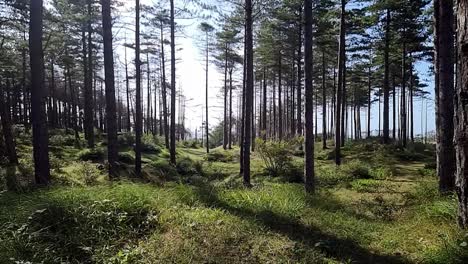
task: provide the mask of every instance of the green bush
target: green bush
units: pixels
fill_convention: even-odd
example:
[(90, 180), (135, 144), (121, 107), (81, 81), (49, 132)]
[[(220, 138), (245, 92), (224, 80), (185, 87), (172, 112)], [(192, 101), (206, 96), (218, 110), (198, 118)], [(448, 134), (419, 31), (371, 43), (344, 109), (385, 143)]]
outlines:
[(178, 177), (178, 173), (175, 167), (170, 164), (167, 160), (161, 159), (151, 163), (151, 166), (154, 170), (157, 175), (162, 177), (166, 180), (174, 180)]
[(135, 138), (133, 133), (129, 132), (125, 132), (118, 135), (118, 142), (119, 146), (123, 146), (123, 147), (127, 146), (127, 147), (131, 146), (131, 147), (133, 146), (135, 142)]
[(134, 164), (135, 160), (134, 156), (131, 154), (127, 152), (122, 152), (118, 153), (118, 158), (119, 162), (126, 164)]
[(54, 135), (50, 137), (49, 142), (50, 145), (57, 146), (74, 146), (76, 142), (75, 137), (72, 135), (65, 135), (57, 134), (59, 135)]
[(357, 179), (368, 179), (372, 178), (371, 175), (369, 167), (360, 161), (358, 160), (353, 160), (353, 161), (345, 163), (346, 164), (341, 165), (341, 170), (346, 174), (351, 176), (352, 178)]
[(176, 165), (176, 169), (179, 174), (184, 176), (193, 175), (197, 173), (194, 161), (188, 157), (180, 157), (177, 161)]
[(292, 151), (290, 146), (287, 142), (281, 141), (264, 141), (261, 139), (257, 139), (257, 152), (263, 161), (265, 166), (265, 172), (269, 175), (275, 177), (287, 174), (289, 170), (293, 167), (292, 163), (291, 152)]
[(143, 143), (141, 147), (141, 151), (144, 153), (151, 154), (157, 154), (161, 153), (161, 148), (158, 146), (154, 144)]
[(105, 155), (103, 149), (99, 148), (96, 148), (92, 149), (85, 149), (81, 151), (77, 154), (78, 159), (82, 161), (86, 161), (99, 162), (103, 161)]
[(378, 166), (380, 167), (375, 167), (371, 168), (369, 172), (372, 179), (376, 179), (380, 180), (387, 179), (393, 177), (393, 171), (390, 167), (382, 166)]
[(232, 162), (234, 159), (233, 155), (231, 152), (222, 150), (215, 150), (211, 151), (205, 155), (205, 160), (211, 162), (225, 162), (223, 163)]
[(43, 209), (35, 211), (28, 219), (26, 223), (12, 232), (12, 236), (14, 248), (19, 254), (18, 258), (36, 263), (98, 263), (104, 260), (97, 260), (95, 256), (109, 257), (115, 254), (121, 243), (139, 239), (146, 234), (157, 225), (155, 213), (146, 206), (136, 203), (133, 207), (109, 200), (98, 201), (81, 203), (77, 205), (66, 205), (55, 204), (49, 205)]

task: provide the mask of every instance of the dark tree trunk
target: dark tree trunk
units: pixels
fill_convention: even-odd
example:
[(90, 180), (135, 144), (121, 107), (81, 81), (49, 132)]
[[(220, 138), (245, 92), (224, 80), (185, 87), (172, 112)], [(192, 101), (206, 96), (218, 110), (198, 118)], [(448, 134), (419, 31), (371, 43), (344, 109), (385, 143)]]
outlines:
[(94, 148), (94, 139), (93, 116), (93, 109), (92, 86), (93, 71), (92, 44), (92, 24), (91, 26), (92, 7), (91, 0), (87, 0), (88, 16), (87, 21), (87, 52), (88, 54), (85, 67), (87, 67), (86, 75), (88, 75), (86, 81), (85, 85), (84, 98), (84, 107), (85, 129), (87, 132), (87, 143), (89, 148)]
[(229, 71), (229, 83), (230, 81), (229, 88), (229, 135), (228, 148), (231, 149), (232, 149), (232, 114), (233, 114), (232, 109), (232, 95), (233, 85), (233, 81), (232, 76), (233, 70), (232, 67)]
[(371, 128), (370, 130), (371, 122), (371, 116), (372, 100), (371, 102), (372, 96), (372, 70), (370, 65), (368, 71), (368, 100), (367, 119), (367, 138), (370, 138), (371, 136)]
[[(454, 62), (453, 58), (454, 54), (454, 29), (453, 1), (435, 1), (435, 9), (437, 8), (435, 19), (436, 27), (436, 68), (438, 74), (436, 89), (436, 125), (437, 123), (436, 138), (437, 172), (439, 179), (439, 190), (442, 192), (452, 191), (455, 186), (455, 180), (454, 176), (456, 168), (453, 161), (455, 158), (455, 151), (453, 143), (454, 129), (454, 110), (452, 106), (454, 102)], [(466, 29), (467, 24), (465, 24), (467, 11), (467, 1), (458, 1), (458, 7), (463, 9), (457, 14), (465, 17), (458, 17), (459, 40), (460, 50), (459, 54), (460, 58), (460, 65), (465, 71), (460, 71), (460, 86), (457, 92), (459, 103), (464, 102), (466, 107), (466, 89), (466, 58), (466, 32), (462, 32)], [(458, 128), (460, 133), (463, 125), (466, 125), (466, 111), (464, 112), (463, 107), (459, 104), (458, 113)], [(458, 168), (458, 174), (461, 168), (459, 163)], [(459, 144), (458, 148), (459, 154), (461, 149)], [(458, 133), (457, 138), (462, 135)]]
[(206, 146), (206, 151), (208, 154), (210, 149), (209, 142), (209, 103), (208, 105), (209, 99), (209, 83), (208, 77), (209, 71), (208, 66), (209, 68), (209, 60), (208, 33), (206, 33), (206, 49), (205, 68), (206, 66), (205, 72), (206, 76), (205, 77), (205, 119), (205, 126)]
[(403, 147), (407, 147), (407, 126), (406, 101), (406, 44), (404, 41), (403, 45), (402, 62), (402, 85), (401, 83), (402, 92), (401, 90), (402, 96), (402, 107), (400, 115), (402, 127), (401, 126), (402, 132), (402, 143)]
[(323, 149), (327, 149), (327, 110), (326, 105), (327, 101), (326, 92), (326, 64), (325, 53), (326, 52), (322, 51), (322, 147)]
[(335, 163), (340, 166), (341, 160), (342, 130), (344, 129), (342, 126), (342, 102), (343, 104), (342, 94), (344, 86), (344, 68), (346, 52), (345, 49), (345, 12), (346, 0), (341, 0), (341, 15), (340, 36), (339, 47), (338, 70), (338, 88), (336, 94), (335, 122)]
[(135, 5), (136, 20), (135, 29), (135, 56), (136, 78), (135, 76), (136, 84), (136, 99), (135, 106), (136, 110), (135, 129), (135, 173), (137, 177), (141, 177), (141, 147), (142, 125), (142, 118), (141, 95), (141, 72), (140, 49), (140, 1), (136, 0)]
[(164, 41), (163, 21), (162, 23), (161, 21), (161, 29), (160, 27), (161, 33), (161, 60), (162, 66), (161, 64), (162, 72), (162, 89), (163, 111), (164, 132), (165, 138), (165, 145), (168, 150), (170, 148), (169, 139), (169, 131), (168, 116), (167, 95), (166, 75), (165, 62)]
[(279, 112), (278, 127), (278, 135), (280, 142), (283, 138), (283, 111), (282, 92), (282, 55), (280, 50), (279, 55), (278, 74), (278, 108)]
[(228, 107), (227, 103), (228, 91), (227, 83), (228, 63), (228, 53), (227, 44), (226, 44), (224, 57), (225, 55), (225, 63), (224, 68), (225, 66), (224, 73), (224, 109), (223, 136), (223, 149), (226, 150), (227, 148), (229, 135), (228, 134), (228, 126), (227, 121), (228, 123), (227, 111), (227, 107)]
[(107, 127), (106, 125), (108, 145), (107, 143), (108, 152), (109, 174), (110, 179), (117, 178), (117, 165), (118, 157), (117, 134), (117, 130), (115, 92), (114, 65), (112, 39), (112, 29), (111, 6), (110, 0), (101, 0), (102, 6), (102, 17), (103, 33), (104, 55), (105, 78), (106, 94), (106, 113)]
[(389, 78), (390, 64), (389, 60), (390, 44), (390, 33), (391, 13), (389, 8), (387, 8), (386, 23), (385, 43), (384, 54), (384, 77), (383, 88), (384, 92), (383, 121), (383, 140), (384, 144), (390, 143), (389, 134)]
[(302, 10), (300, 10), (299, 23), (298, 45), (297, 70), (297, 88), (296, 86), (297, 92), (296, 90), (297, 98), (296, 96), (297, 103), (296, 101), (297, 107), (297, 135), (300, 136), (302, 135), (302, 91), (301, 87), (302, 83), (302, 71), (301, 67), (302, 55)]
[(262, 117), (262, 134), (263, 140), (265, 140), (266, 142), (267, 136), (267, 85), (266, 74), (266, 70), (264, 67), (263, 72), (263, 103), (262, 108), (263, 106)]
[(250, 157), (251, 139), (252, 113), (254, 85), (253, 66), (253, 29), (252, 6), (252, 0), (245, 0), (245, 43), (246, 72), (245, 107), (244, 116), (245, 118), (244, 123), (244, 127), (243, 158), (243, 181), (245, 186), (250, 186), (250, 172)]
[(314, 136), (313, 131), (314, 127), (313, 120), (313, 57), (313, 31), (312, 27), (313, 19), (313, 0), (304, 0), (305, 26), (304, 44), (305, 60), (305, 119), (305, 176), (304, 180), (305, 184), (305, 189), (307, 193), (314, 193), (315, 189), (314, 157)]
[[(455, 117), (455, 136), (456, 162), (457, 169), (456, 172), (456, 190), (458, 198), (459, 210), (459, 223), (461, 227), (468, 228), (468, 139), (468, 110), (467, 106), (468, 102), (468, 19), (468, 0), (458, 0), (457, 17), (458, 38), (457, 42), (458, 50), (458, 57), (459, 63), (457, 85), (455, 101), (456, 116)], [(445, 13), (451, 12), (452, 9), (444, 9)], [(444, 17), (441, 12), (441, 17)]]
[(170, 160), (172, 164), (176, 165), (176, 156), (175, 127), (176, 97), (176, 69), (175, 46), (175, 24), (174, 11), (175, 13), (174, 6), (174, 0), (170, 0), (171, 9), (170, 11), (171, 33), (171, 117), (170, 140)]
[[(5, 101), (5, 94), (2, 88), (2, 84), (0, 82), (0, 113), (2, 130), (3, 140), (5, 144), (5, 148), (9, 163), (12, 164), (17, 164), (18, 162), (15, 145), (14, 137), (12, 131), (12, 125), (10, 117), (10, 110), (8, 106)], [(10, 86), (7, 80), (7, 89)]]
[(43, 34), (43, 0), (30, 0), (30, 20), (29, 45), (30, 57), (31, 79), (31, 105), (33, 136), (33, 150), (35, 173), (35, 182), (39, 185), (48, 185), (50, 178), (49, 151), (48, 146), (48, 135), (47, 118), (45, 109), (46, 91), (44, 84), (44, 66), (42, 40)]
[(127, 132), (130, 133), (131, 131), (131, 119), (130, 100), (130, 96), (129, 77), (128, 71), (127, 52), (127, 48), (126, 46), (124, 51), (125, 53), (125, 69), (126, 87), (126, 98), (127, 116)]

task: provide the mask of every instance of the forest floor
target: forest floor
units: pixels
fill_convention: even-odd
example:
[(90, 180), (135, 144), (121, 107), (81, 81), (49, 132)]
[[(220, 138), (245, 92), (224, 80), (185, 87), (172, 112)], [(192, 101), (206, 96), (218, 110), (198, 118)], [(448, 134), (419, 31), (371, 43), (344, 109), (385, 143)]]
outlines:
[[(334, 167), (332, 150), (322, 150), (317, 142), (316, 162), (317, 191), (315, 195), (306, 195), (297, 175), (273, 177), (264, 172), (263, 163), (257, 153), (253, 154), (252, 177), (253, 188), (244, 189), (239, 173), (238, 150), (225, 151), (217, 149), (207, 157), (202, 148), (189, 148), (189, 144), (178, 146), (178, 167), (169, 167), (167, 151), (156, 143), (145, 145), (143, 180), (132, 179), (132, 153), (129, 147), (122, 147), (120, 154), (122, 181), (108, 182), (103, 169), (105, 144), (100, 143), (96, 150), (80, 149), (73, 146), (73, 137), (58, 133), (51, 136), (51, 162), (53, 181), (52, 187), (39, 189), (19, 188), (17, 192), (0, 191), (0, 263), (468, 263), (468, 235), (458, 229), (456, 223), (456, 200), (454, 196), (439, 196), (434, 170), (434, 146), (415, 143), (404, 150), (394, 146), (381, 146), (376, 139), (350, 143), (343, 148), (344, 162), (341, 168)], [(18, 186), (26, 186), (31, 176), (31, 147), (28, 139), (20, 138), (18, 144), (21, 166), (3, 169), (3, 182), (13, 174), (19, 179)], [(299, 168), (302, 162), (301, 152), (297, 151), (292, 159)], [(119, 136), (122, 146), (127, 142), (125, 136)]]

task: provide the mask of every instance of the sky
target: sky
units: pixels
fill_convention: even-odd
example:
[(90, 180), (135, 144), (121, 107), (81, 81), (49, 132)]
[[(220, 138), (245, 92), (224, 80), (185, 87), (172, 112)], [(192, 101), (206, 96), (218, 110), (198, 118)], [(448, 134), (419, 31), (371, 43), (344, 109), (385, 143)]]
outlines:
[[(176, 40), (177, 50), (176, 54), (178, 61), (176, 71), (177, 78), (176, 83), (177, 89), (181, 89), (187, 99), (186, 120), (186, 127), (194, 132), (196, 128), (200, 129), (201, 124), (204, 119), (205, 93), (205, 73), (204, 58), (197, 44), (197, 40), (201, 36), (198, 26), (202, 20), (183, 18), (185, 19), (176, 19), (176, 23), (183, 26), (182, 32), (176, 34)], [(414, 123), (415, 135), (419, 134), (427, 126), (427, 130), (431, 131), (435, 129), (434, 110), (434, 104), (432, 99), (434, 95), (433, 77), (430, 72), (429, 64), (421, 62), (417, 64), (415, 68), (421, 76), (421, 80), (427, 83), (426, 91), (429, 91), (431, 100), (425, 100), (422, 102), (418, 97), (414, 102)], [(210, 129), (222, 121), (223, 111), (223, 96), (221, 92), (221, 88), (224, 84), (224, 74), (211, 63), (209, 69), (209, 117)], [(372, 105), (371, 122), (371, 130), (378, 130), (378, 103)], [(366, 130), (366, 121), (367, 110), (362, 108), (362, 131)], [(167, 79), (170, 80), (170, 60), (167, 60)], [(319, 111), (318, 122), (318, 131), (321, 131), (321, 114)], [(118, 57), (123, 58), (123, 52), (121, 48), (117, 48)], [(125, 8), (127, 8), (134, 4), (134, 1), (126, 1)], [(151, 4), (153, 0), (141, 0), (141, 4)], [(133, 50), (129, 50), (129, 61), (133, 59)], [(166, 47), (166, 55), (168, 59), (170, 54), (170, 48)], [(176, 7), (183, 4), (181, 0), (176, 0)], [(129, 38), (134, 36), (134, 32), (128, 31)], [(392, 119), (392, 106), (390, 106), (390, 122)], [(134, 22), (129, 18), (124, 19), (130, 23)], [(211, 38), (210, 43), (216, 40)], [(213, 20), (207, 22), (214, 24)], [(142, 85), (146, 89), (146, 83)], [(392, 129), (392, 122), (389, 127)], [(120, 30), (118, 34), (123, 34)], [(134, 69), (133, 64), (130, 69)], [(238, 76), (242, 71), (238, 71)], [(232, 103), (235, 107), (236, 102)], [(239, 75), (237, 78), (243, 78)]]

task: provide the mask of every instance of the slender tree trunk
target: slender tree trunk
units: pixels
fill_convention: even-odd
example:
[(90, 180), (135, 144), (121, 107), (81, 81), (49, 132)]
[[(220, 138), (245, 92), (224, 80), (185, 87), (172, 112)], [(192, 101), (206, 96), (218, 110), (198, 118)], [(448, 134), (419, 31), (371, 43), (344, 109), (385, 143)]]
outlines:
[(232, 113), (233, 115), (232, 108), (232, 97), (233, 83), (232, 74), (233, 70), (232, 67), (229, 71), (229, 83), (230, 81), (229, 88), (229, 135), (228, 148), (231, 149), (232, 149), (232, 120), (233, 122)]
[(91, 0), (87, 0), (87, 10), (88, 14), (87, 23), (87, 52), (88, 54), (86, 62), (88, 64), (84, 67), (87, 67), (87, 82), (85, 85), (84, 97), (85, 103), (84, 101), (85, 129), (88, 135), (87, 139), (87, 143), (89, 148), (94, 148), (95, 145), (94, 140), (93, 115), (92, 85), (93, 71), (92, 40), (92, 26), (91, 22), (92, 10), (92, 5)]
[(384, 80), (383, 85), (384, 95), (383, 118), (383, 140), (384, 144), (390, 143), (389, 134), (389, 78), (390, 64), (389, 60), (390, 42), (390, 33), (391, 13), (389, 8), (387, 8), (386, 23), (385, 43), (384, 54)]
[[(436, 43), (436, 68), (438, 75), (436, 89), (436, 118), (437, 127), (436, 134), (437, 148), (436, 152), (437, 158), (437, 172), (439, 179), (439, 191), (446, 192), (454, 190), (455, 184), (454, 174), (456, 169), (453, 161), (455, 157), (455, 151), (453, 143), (454, 129), (454, 110), (452, 106), (454, 102), (454, 63), (453, 59), (454, 53), (454, 28), (453, 1), (435, 1), (437, 12), (435, 12), (437, 41)], [(466, 118), (466, 107), (467, 101), (466, 90), (466, 70), (467, 40), (466, 35), (468, 3), (467, 1), (458, 0), (458, 28), (459, 56), (461, 69), (459, 78), (460, 86), (457, 90), (458, 110), (456, 119), (458, 122), (456, 139), (461, 139), (460, 135), (465, 135), (464, 140), (456, 141), (458, 153), (458, 158), (459, 164), (457, 165), (458, 185), (460, 188), (460, 180), (462, 175), (466, 178), (466, 174), (460, 174), (464, 169), (463, 158), (467, 148), (463, 145), (466, 140)], [(463, 209), (463, 202), (461, 201), (460, 208)], [(464, 190), (468, 190), (466, 185)]]
[(253, 66), (253, 31), (252, 4), (252, 0), (245, 0), (245, 25), (246, 29), (245, 31), (246, 55), (245, 53), (246, 61), (246, 84), (245, 109), (244, 113), (245, 118), (244, 133), (243, 152), (244, 150), (243, 161), (243, 168), (244, 166), (243, 176), (244, 186), (250, 186), (250, 165), (251, 131), (252, 119), (251, 117), (252, 113), (254, 85)]
[(135, 76), (136, 84), (136, 101), (135, 106), (136, 110), (135, 129), (135, 174), (137, 177), (141, 177), (141, 147), (142, 125), (142, 118), (141, 95), (141, 72), (140, 49), (140, 1), (136, 0), (135, 3), (136, 23), (135, 26), (135, 56), (136, 78)]
[(322, 147), (323, 149), (327, 149), (327, 111), (326, 104), (327, 106), (326, 87), (326, 64), (325, 53), (326, 52), (322, 51)]
[(345, 12), (346, 0), (341, 0), (341, 15), (340, 36), (339, 47), (338, 70), (338, 88), (336, 93), (335, 124), (335, 161), (336, 165), (341, 165), (341, 148), (342, 114), (342, 94), (344, 83), (343, 85), (344, 78), (343, 78), (345, 58), (346, 54), (345, 49)]
[(371, 117), (372, 99), (372, 71), (371, 66), (369, 66), (368, 73), (368, 100), (367, 119), (367, 138), (370, 138), (371, 136), (371, 128), (370, 130), (371, 124)]
[(125, 53), (125, 69), (126, 87), (126, 98), (127, 116), (127, 132), (130, 133), (131, 131), (131, 119), (130, 100), (130, 96), (129, 77), (128, 71), (127, 52), (127, 48), (126, 46), (124, 51)]
[[(2, 130), (3, 140), (5, 144), (5, 148), (9, 163), (13, 165), (18, 163), (17, 155), (16, 153), (15, 142), (14, 137), (12, 131), (12, 125), (10, 117), (10, 110), (8, 105), (5, 101), (5, 94), (2, 88), (2, 84), (0, 82), (0, 113)], [(7, 88), (9, 88), (9, 81), (7, 81)], [(16, 186), (11, 186), (14, 187)]]
[(176, 104), (176, 69), (175, 46), (175, 24), (174, 11), (175, 13), (174, 6), (174, 0), (170, 0), (170, 17), (171, 27), (170, 25), (171, 31), (171, 117), (170, 140), (170, 160), (173, 165), (177, 164), (176, 163), (176, 151), (175, 132), (176, 126), (175, 122)]
[(302, 135), (302, 87), (301, 89), (302, 83), (302, 68), (301, 70), (302, 53), (302, 10), (300, 10), (299, 23), (298, 45), (297, 70), (297, 93), (296, 91), (297, 97), (296, 96), (297, 103), (296, 101), (297, 107), (297, 135), (300, 136)]
[(164, 115), (163, 119), (164, 125), (165, 145), (168, 150), (170, 148), (169, 137), (169, 132), (168, 115), (167, 94), (166, 76), (165, 63), (164, 43), (163, 22), (161, 22), (161, 29), (160, 27), (161, 33), (161, 47), (162, 75), (162, 89), (163, 111), (163, 115)]
[(263, 72), (263, 109), (262, 113), (263, 117), (262, 126), (262, 132), (263, 140), (265, 140), (266, 142), (267, 136), (267, 85), (266, 74), (266, 70), (264, 67)]
[(403, 147), (407, 147), (407, 124), (406, 103), (406, 44), (404, 41), (403, 45), (402, 62), (402, 86), (401, 84), (402, 92), (402, 108), (401, 112), (402, 134), (402, 143)]
[(205, 118), (206, 116), (205, 125), (206, 147), (206, 151), (208, 154), (210, 150), (209, 141), (209, 103), (208, 105), (209, 99), (209, 83), (208, 79), (209, 69), (208, 70), (209, 64), (209, 54), (208, 33), (206, 33), (206, 49), (205, 68), (206, 66), (205, 72), (206, 76), (205, 77)]
[(29, 45), (30, 57), (31, 79), (31, 104), (33, 139), (33, 152), (35, 172), (35, 182), (39, 185), (48, 185), (50, 178), (49, 151), (48, 146), (48, 135), (47, 118), (45, 110), (46, 90), (44, 84), (44, 66), (42, 40), (43, 34), (43, 0), (31, 0), (30, 5)]
[(228, 141), (229, 141), (228, 136), (229, 138), (228, 131), (228, 124), (227, 109), (228, 105), (227, 101), (228, 93), (227, 81), (228, 67), (228, 51), (227, 44), (225, 44), (225, 52), (224, 57), (225, 55), (224, 76), (224, 102), (223, 131), (223, 149), (225, 150), (227, 149)]
[(108, 152), (109, 174), (110, 179), (117, 178), (117, 167), (116, 163), (118, 159), (117, 132), (117, 123), (115, 95), (114, 65), (112, 39), (112, 29), (111, 6), (110, 0), (101, 0), (102, 6), (102, 19), (103, 31), (104, 53), (105, 80), (106, 94), (106, 113), (107, 127), (106, 125), (108, 145), (107, 143)]
[(313, 69), (313, 31), (312, 27), (313, 19), (313, 0), (304, 0), (305, 26), (305, 41), (304, 45), (305, 57), (305, 101), (306, 99), (305, 108), (305, 180), (304, 178), (305, 186), (306, 193), (314, 193), (315, 189), (314, 157), (313, 113), (313, 75), (312, 77)]
[(278, 129), (278, 135), (280, 142), (283, 138), (283, 113), (282, 94), (282, 58), (281, 51), (279, 52), (278, 77), (278, 108), (279, 112)]

